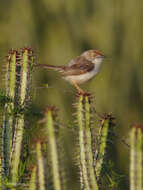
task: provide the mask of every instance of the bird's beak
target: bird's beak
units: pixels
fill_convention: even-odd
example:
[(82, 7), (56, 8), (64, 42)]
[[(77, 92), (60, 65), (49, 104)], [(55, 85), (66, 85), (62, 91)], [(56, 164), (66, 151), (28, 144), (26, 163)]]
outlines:
[(102, 55), (101, 58), (105, 58), (104, 59), (108, 57), (104, 55)]
[(103, 59), (107, 57), (103, 55), (98, 55), (96, 57), (98, 58), (102, 58)]

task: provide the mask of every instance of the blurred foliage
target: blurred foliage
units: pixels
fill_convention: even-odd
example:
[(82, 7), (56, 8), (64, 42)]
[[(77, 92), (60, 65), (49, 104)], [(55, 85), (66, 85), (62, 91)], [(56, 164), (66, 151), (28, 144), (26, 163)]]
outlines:
[[(78, 55), (83, 51), (87, 49), (99, 49), (108, 57), (104, 62), (101, 71), (97, 77), (91, 81), (83, 85), (83, 88), (95, 94), (97, 110), (101, 113), (108, 112), (113, 112), (117, 120), (119, 136), (128, 138), (128, 129), (131, 123), (135, 121), (142, 122), (143, 102), (143, 87), (142, 89), (143, 76), (142, 72), (143, 68), (142, 60), (143, 48), (143, 37), (142, 39), (143, 27), (142, 21), (143, 15), (143, 4), (142, 0), (137, 1), (133, 0), (111, 0), (107, 1), (101, 0), (85, 0), (81, 1), (73, 0), (66, 1), (62, 0), (25, 0), (21, 1), (17, 0), (0, 0), (0, 7), (0, 71), (4, 66), (3, 58), (7, 53), (7, 48), (14, 48), (26, 46), (33, 46), (37, 52), (38, 62), (43, 63), (60, 65), (61, 64), (66, 64), (74, 57)], [(35, 84), (33, 89), (36, 94), (34, 101), (36, 105), (42, 108), (47, 104), (55, 104), (60, 110), (61, 118), (66, 115), (70, 122), (72, 110), (72, 105), (75, 89), (64, 81), (60, 79), (59, 75), (53, 71), (39, 69), (34, 72), (33, 80)], [(127, 150), (120, 142), (116, 142), (117, 149), (113, 156), (117, 161), (119, 170), (127, 170)], [(0, 87), (3, 87), (3, 76), (0, 79)]]

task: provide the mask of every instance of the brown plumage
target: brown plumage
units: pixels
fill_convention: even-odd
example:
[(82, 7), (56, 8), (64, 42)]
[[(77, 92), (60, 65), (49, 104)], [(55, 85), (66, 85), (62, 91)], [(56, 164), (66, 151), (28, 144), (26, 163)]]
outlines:
[(57, 66), (45, 64), (39, 64), (35, 65), (37, 67), (42, 66), (40, 67), (46, 68), (53, 69), (60, 72), (62, 75), (63, 76), (72, 75), (76, 75), (83, 74), (90, 71), (94, 68), (94, 64), (90, 61), (89, 61), (83, 57), (81, 56), (76, 57), (73, 61), (74, 61), (74, 63), (70, 65), (71, 64), (64, 66)]

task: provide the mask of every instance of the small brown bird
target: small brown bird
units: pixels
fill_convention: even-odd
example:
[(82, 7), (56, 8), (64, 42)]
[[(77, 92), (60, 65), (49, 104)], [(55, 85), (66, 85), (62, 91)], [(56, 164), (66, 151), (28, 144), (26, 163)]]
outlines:
[(77, 85), (80, 84), (81, 84), (93, 78), (99, 71), (102, 61), (105, 57), (102, 53), (97, 50), (89, 50), (84, 52), (79, 56), (78, 56), (74, 59), (70, 61), (68, 65), (57, 66), (44, 64), (38, 64), (34, 66), (37, 67), (41, 67), (51, 69), (53, 69), (61, 73), (62, 78), (66, 80), (72, 84), (77, 88), (78, 92), (84, 94), (85, 92)]

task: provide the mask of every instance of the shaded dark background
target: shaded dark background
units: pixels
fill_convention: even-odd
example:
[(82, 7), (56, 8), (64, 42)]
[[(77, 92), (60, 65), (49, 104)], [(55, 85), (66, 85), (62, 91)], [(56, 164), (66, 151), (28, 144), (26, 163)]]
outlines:
[[(117, 129), (117, 134), (128, 141), (128, 136), (130, 124), (134, 122), (142, 122), (143, 100), (143, 90), (142, 86), (143, 80), (143, 66), (142, 62), (143, 48), (143, 4), (142, 0), (137, 1), (133, 0), (120, 1), (112, 0), (107, 1), (101, 0), (81, 0), (83, 1), (71, 0), (67, 1), (61, 0), (0, 0), (0, 54), (1, 56), (0, 69), (2, 69), (4, 63), (2, 59), (9, 48), (15, 48), (27, 46), (32, 46), (35, 50), (38, 63), (58, 65), (66, 64), (73, 58), (78, 55), (83, 51), (89, 49), (97, 49), (103, 52), (108, 57), (104, 61), (100, 72), (96, 78), (82, 86), (83, 89), (91, 92), (95, 95), (96, 103), (96, 108), (100, 113), (111, 112), (116, 117)], [(41, 108), (48, 104), (55, 105), (60, 109), (59, 113), (62, 121), (66, 120), (70, 121), (73, 110), (72, 105), (74, 99), (75, 89), (65, 81), (61, 80), (58, 74), (53, 71), (38, 69), (33, 74), (34, 89), (35, 95), (34, 100), (35, 104)], [(115, 156), (117, 166), (123, 174), (128, 172), (128, 150), (118, 139), (115, 143), (116, 147)], [(3, 88), (2, 76), (0, 79), (0, 88)], [(48, 88), (44, 87), (48, 82)]]

